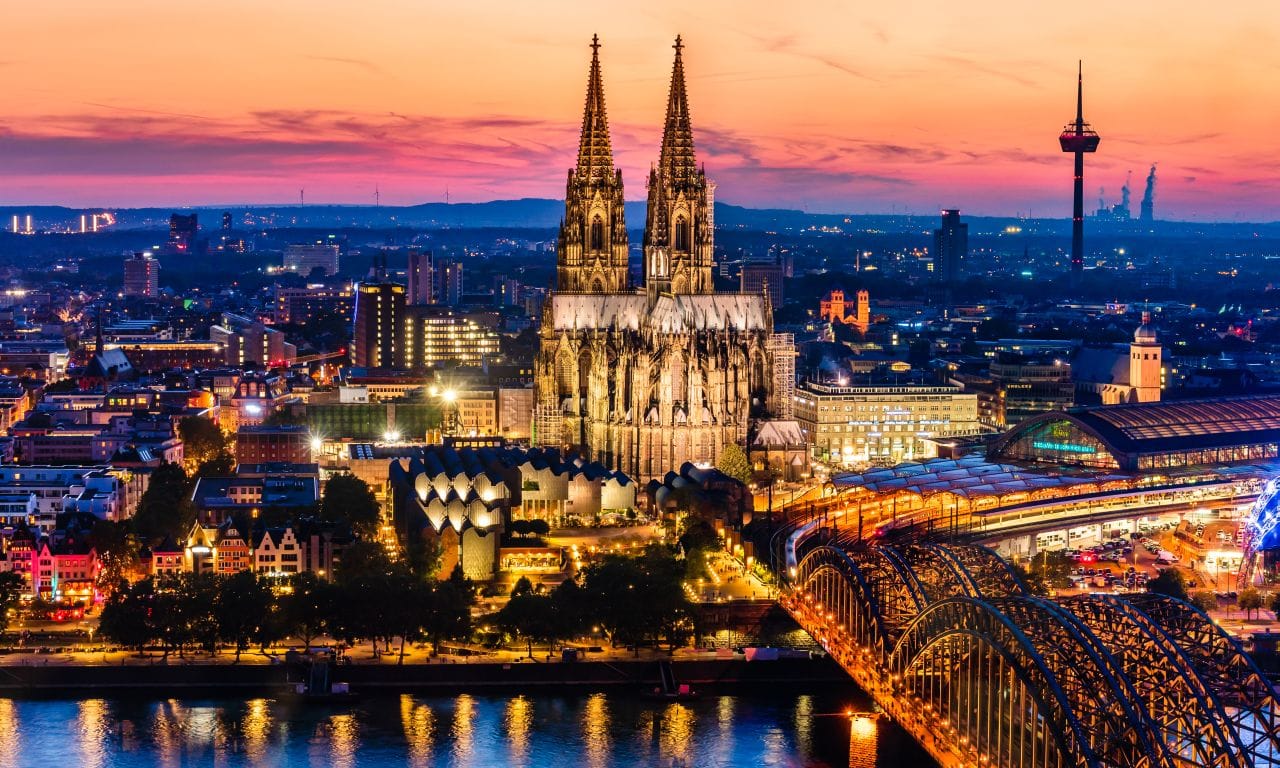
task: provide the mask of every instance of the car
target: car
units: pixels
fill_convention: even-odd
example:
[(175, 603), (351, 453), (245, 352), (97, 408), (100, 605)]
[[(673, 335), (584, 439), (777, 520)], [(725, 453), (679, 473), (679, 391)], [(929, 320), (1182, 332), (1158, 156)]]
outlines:
[(1173, 562), (1163, 558), (1158, 558), (1153, 562), (1157, 567), (1164, 566), (1171, 566)]

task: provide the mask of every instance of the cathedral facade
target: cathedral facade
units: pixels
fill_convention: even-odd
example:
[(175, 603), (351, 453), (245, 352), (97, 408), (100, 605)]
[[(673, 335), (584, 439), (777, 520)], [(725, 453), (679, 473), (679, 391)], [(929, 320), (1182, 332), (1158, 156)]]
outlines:
[(537, 395), (533, 437), (540, 444), (567, 447), (637, 478), (658, 477), (686, 462), (715, 462), (727, 443), (744, 444), (754, 408), (761, 413), (773, 396), (773, 318), (767, 294), (719, 293), (714, 290), (714, 187), (696, 161), (685, 83), (681, 43), (678, 37), (659, 158), (650, 171), (643, 243), (642, 285), (630, 281), (621, 171), (615, 168), (606, 115), (597, 43), (594, 39), (577, 165), (569, 171), (564, 216), (559, 232), (556, 287), (544, 306), (535, 376)]

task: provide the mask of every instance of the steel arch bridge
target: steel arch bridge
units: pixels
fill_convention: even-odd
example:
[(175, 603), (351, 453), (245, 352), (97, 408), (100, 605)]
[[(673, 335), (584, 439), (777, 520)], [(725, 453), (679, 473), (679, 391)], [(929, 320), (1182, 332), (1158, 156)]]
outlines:
[(823, 543), (802, 556), (783, 604), (895, 721), (909, 731), (944, 766), (1074, 767), (1231, 768), (1280, 765), (1280, 704), (1272, 687), (1238, 643), (1199, 610), (1182, 601), (1158, 595), (1089, 595), (1053, 601), (1031, 595), (1016, 572), (994, 552), (982, 546), (915, 542), (853, 547)]

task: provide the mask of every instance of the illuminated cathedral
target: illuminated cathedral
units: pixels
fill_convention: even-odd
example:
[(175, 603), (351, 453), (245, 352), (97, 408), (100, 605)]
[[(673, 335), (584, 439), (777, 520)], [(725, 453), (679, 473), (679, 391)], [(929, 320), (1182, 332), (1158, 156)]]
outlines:
[(714, 186), (696, 160), (685, 82), (681, 40), (677, 40), (659, 159), (650, 171), (643, 243), (643, 284), (631, 284), (622, 176), (614, 164), (606, 113), (597, 39), (593, 39), (585, 109), (576, 166), (568, 171), (565, 210), (558, 237), (556, 286), (544, 307), (536, 369), (535, 441), (544, 445), (561, 445), (638, 478), (658, 477), (688, 461), (711, 464), (729, 443), (745, 444), (750, 418), (768, 413), (789, 417), (789, 403), (780, 399), (774, 381), (778, 345), (768, 295), (714, 291)]

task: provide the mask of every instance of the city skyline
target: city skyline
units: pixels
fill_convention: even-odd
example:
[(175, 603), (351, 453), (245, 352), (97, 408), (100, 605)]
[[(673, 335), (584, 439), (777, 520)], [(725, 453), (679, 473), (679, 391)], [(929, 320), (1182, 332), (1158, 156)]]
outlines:
[[(1075, 61), (1084, 59), (1085, 115), (1107, 138), (1086, 171), (1086, 209), (1095, 208), (1100, 186), (1112, 204), (1130, 170), (1135, 201), (1150, 162), (1160, 163), (1156, 218), (1272, 221), (1280, 179), (1269, 160), (1271, 113), (1253, 106), (1273, 102), (1268, 72), (1280, 66), (1265, 20), (1280, 13), (1269, 6), (1164, 9), (1158, 18), (1140, 9), (1084, 3), (1079, 21), (1052, 20), (1014, 3), (984, 3), (980, 10), (927, 3), (909, 10), (817, 6), (800, 19), (760, 3), (608, 9), (567, 2), (512, 7), (505, 14), (387, 0), (360, 11), (283, 2), (265, 10), (235, 2), (216, 15), (137, 2), (105, 7), (72, 1), (56, 11), (26, 6), (8, 15), (13, 42), (0, 64), (11, 94), (0, 122), (0, 154), (7, 168), (0, 203), (86, 206), (261, 204), (318, 203), (391, 204), (559, 196), (581, 120), (581, 73), (592, 34), (598, 34), (615, 148), (630, 200), (642, 200), (646, 169), (656, 159), (671, 41), (684, 34), (697, 146), (726, 203), (844, 213), (926, 212), (952, 206), (974, 215), (1070, 216), (1070, 161), (1056, 147), (1056, 135), (1074, 111)], [(1106, 9), (1106, 25), (1095, 24), (1089, 8)]]

